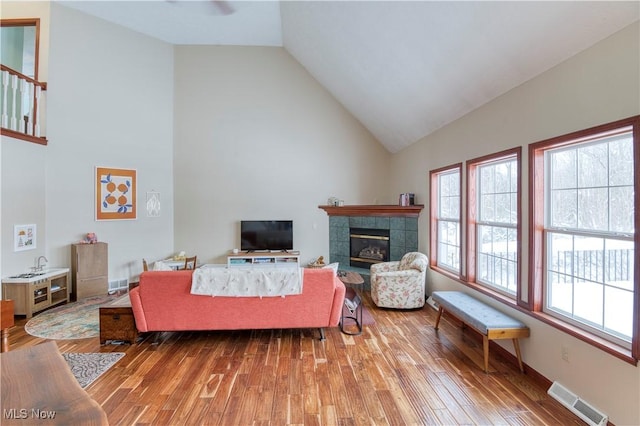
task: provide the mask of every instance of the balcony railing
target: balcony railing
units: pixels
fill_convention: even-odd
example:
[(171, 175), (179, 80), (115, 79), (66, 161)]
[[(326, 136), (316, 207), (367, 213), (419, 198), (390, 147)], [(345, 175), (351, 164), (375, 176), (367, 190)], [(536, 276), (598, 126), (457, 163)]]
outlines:
[(40, 82), (18, 72), (4, 65), (0, 65), (1, 69), (0, 107), (2, 134), (7, 136), (47, 145), (47, 140), (44, 134), (44, 103), (45, 99), (46, 83)]

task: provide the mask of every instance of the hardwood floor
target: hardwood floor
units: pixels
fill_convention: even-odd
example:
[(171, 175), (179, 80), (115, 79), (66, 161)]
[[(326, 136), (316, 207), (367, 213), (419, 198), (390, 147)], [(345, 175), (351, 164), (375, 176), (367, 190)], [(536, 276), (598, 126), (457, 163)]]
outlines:
[[(450, 318), (445, 317), (437, 333), (433, 328), (437, 313), (429, 307), (411, 311), (383, 310), (374, 307), (367, 293), (363, 298), (376, 323), (365, 327), (361, 336), (347, 336), (335, 328), (326, 330), (326, 341), (320, 343), (317, 329), (258, 330), (254, 331), (161, 333), (149, 335), (135, 345), (100, 345), (98, 338), (57, 342), (61, 352), (125, 352), (126, 356), (88, 388), (88, 392), (105, 410), (111, 425), (209, 425), (411, 425), (462, 424), (557, 425), (584, 424), (579, 419), (546, 394), (546, 390), (529, 376), (520, 373), (513, 360), (503, 358), (492, 347), (489, 374), (482, 372), (482, 345), (473, 332), (459, 328)], [(37, 344), (44, 340), (25, 334), (23, 318), (11, 331), (11, 351)]]

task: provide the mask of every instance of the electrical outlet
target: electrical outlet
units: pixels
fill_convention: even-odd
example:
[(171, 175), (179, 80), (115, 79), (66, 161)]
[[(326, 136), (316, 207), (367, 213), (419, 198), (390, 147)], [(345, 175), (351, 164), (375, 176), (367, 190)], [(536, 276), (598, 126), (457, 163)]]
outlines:
[(565, 362), (569, 362), (569, 352), (568, 347), (564, 346), (561, 346), (561, 357)]

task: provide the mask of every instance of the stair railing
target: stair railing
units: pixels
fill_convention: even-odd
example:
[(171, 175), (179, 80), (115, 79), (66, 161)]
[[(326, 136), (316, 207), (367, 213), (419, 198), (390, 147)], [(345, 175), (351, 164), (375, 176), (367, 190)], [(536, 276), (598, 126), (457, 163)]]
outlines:
[(46, 145), (48, 141), (44, 135), (43, 107), (47, 84), (33, 79), (4, 65), (0, 65), (0, 111), (2, 134), (12, 137)]

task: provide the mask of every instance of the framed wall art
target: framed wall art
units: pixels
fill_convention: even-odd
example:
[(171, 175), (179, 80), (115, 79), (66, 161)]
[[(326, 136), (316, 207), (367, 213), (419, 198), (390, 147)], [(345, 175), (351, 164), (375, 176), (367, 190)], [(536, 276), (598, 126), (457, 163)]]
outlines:
[(147, 216), (150, 217), (160, 217), (161, 206), (160, 201), (160, 192), (151, 191), (146, 193), (146, 198), (147, 198), (146, 202)]
[(37, 236), (36, 231), (36, 224), (30, 224), (26, 225), (14, 225), (14, 252), (36, 249)]
[(136, 219), (137, 215), (136, 188), (136, 170), (101, 167), (96, 167), (95, 183), (96, 201), (96, 220), (111, 220)]

